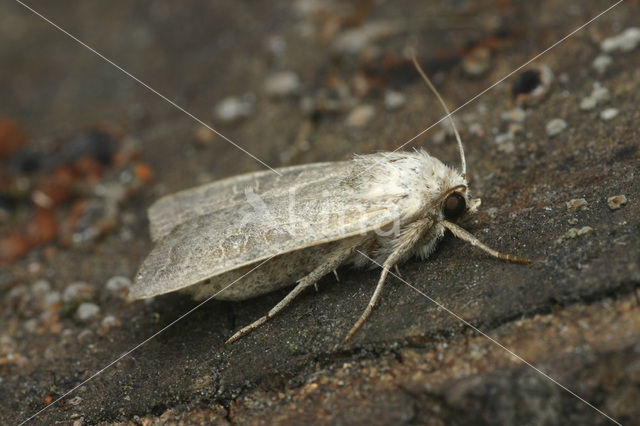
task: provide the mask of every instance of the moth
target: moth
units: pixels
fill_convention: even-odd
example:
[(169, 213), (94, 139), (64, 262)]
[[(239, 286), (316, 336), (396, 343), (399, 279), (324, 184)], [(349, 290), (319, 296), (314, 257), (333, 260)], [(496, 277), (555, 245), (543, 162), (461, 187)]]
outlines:
[(466, 163), (462, 141), (445, 103), (414, 57), (414, 65), (444, 109), (452, 123), (460, 157), (460, 170), (453, 169), (423, 150), (408, 152), (385, 152), (354, 157), (351, 161), (317, 163), (281, 168), (278, 174), (268, 170), (228, 178), (166, 196), (155, 202), (148, 210), (151, 237), (156, 245), (141, 265), (130, 291), (130, 298), (143, 299), (179, 290), (188, 291), (197, 301), (213, 297), (220, 300), (242, 301), (297, 283), (290, 293), (264, 316), (236, 332), (226, 343), (231, 343), (259, 327), (282, 310), (298, 295), (325, 275), (346, 264), (358, 267), (383, 265), (379, 280), (367, 307), (344, 339), (350, 340), (368, 318), (379, 299), (390, 268), (415, 255), (426, 259), (447, 231), (498, 259), (529, 264), (527, 259), (499, 252), (487, 246), (455, 222), (477, 211), (481, 199), (471, 199), (466, 173)]

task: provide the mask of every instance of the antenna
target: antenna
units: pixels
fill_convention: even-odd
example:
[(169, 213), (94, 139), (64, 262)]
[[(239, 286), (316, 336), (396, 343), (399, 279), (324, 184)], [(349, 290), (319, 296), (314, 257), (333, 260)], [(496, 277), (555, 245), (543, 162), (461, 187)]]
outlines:
[(466, 174), (466, 163), (463, 145), (458, 131), (449, 109), (440, 95), (430, 80), (422, 69), (417, 60), (415, 55), (415, 51), (412, 50), (411, 55), (412, 60), (417, 70), (430, 89), (434, 93), (444, 109), (450, 121), (456, 137), (458, 144), (459, 151), (461, 164), (462, 174), (464, 177)]

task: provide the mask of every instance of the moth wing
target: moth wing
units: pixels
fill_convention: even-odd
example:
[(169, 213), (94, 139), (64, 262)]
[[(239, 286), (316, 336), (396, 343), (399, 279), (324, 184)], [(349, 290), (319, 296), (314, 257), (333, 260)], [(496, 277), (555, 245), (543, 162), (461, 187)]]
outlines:
[(150, 232), (152, 241), (158, 241), (167, 235), (177, 226), (190, 220), (219, 210), (223, 210), (246, 202), (245, 191), (249, 189), (256, 193), (264, 193), (279, 188), (291, 186), (295, 181), (312, 181), (320, 177), (324, 173), (335, 171), (347, 167), (348, 162), (330, 162), (328, 163), (318, 163), (287, 167), (278, 169), (281, 175), (268, 170), (244, 174), (220, 180), (165, 196), (156, 201), (148, 210), (148, 216), (150, 223)]
[[(349, 185), (350, 163), (317, 164), (310, 170), (289, 170), (277, 185), (248, 196), (242, 194), (242, 202), (227, 203), (226, 207), (189, 219), (177, 226), (157, 244), (142, 264), (130, 292), (132, 298), (145, 298), (177, 290), (241, 267), (258, 263), (269, 258), (304, 248), (345, 238), (381, 228), (399, 218), (400, 214), (393, 200), (383, 196), (370, 200), (360, 198), (359, 187)], [(283, 185), (283, 181), (291, 182), (289, 186)]]

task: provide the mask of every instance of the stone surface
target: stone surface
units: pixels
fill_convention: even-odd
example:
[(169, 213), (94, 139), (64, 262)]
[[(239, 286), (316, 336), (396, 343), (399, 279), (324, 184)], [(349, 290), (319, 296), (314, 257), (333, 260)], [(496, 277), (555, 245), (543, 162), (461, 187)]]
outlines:
[[(493, 138), (508, 131), (500, 116), (515, 107), (507, 80), (456, 113), (465, 143), (472, 195), (483, 198), (479, 213), (460, 224), (495, 249), (532, 258), (531, 266), (500, 262), (447, 234), (430, 260), (412, 259), (400, 265), (402, 278), (476, 328), (471, 328), (399, 280), (390, 279), (370, 320), (349, 344), (342, 340), (372, 295), (380, 271), (340, 268), (340, 282), (328, 275), (270, 323), (230, 347), (222, 344), (235, 330), (264, 314), (286, 294), (286, 290), (241, 303), (209, 301), (39, 415), (33, 423), (238, 424), (610, 424), (608, 419), (521, 361), (527, 361), (624, 425), (640, 417), (640, 311), (637, 294), (640, 283), (640, 183), (637, 176), (640, 87), (640, 50), (615, 51), (603, 75), (591, 68), (603, 40), (623, 34), (640, 14), (638, 2), (625, 2), (543, 56), (544, 62), (560, 77), (545, 99), (527, 108), (522, 131), (514, 133), (509, 152), (498, 150)], [(599, 1), (491, 2), (316, 2), (156, 1), (151, 3), (68, 1), (64, 8), (41, 0), (28, 4), (271, 166), (347, 159), (353, 154), (395, 149), (445, 115), (404, 55), (412, 46), (450, 108), (458, 107), (608, 6)], [(79, 246), (49, 243), (0, 269), (0, 411), (6, 423), (18, 424), (196, 306), (186, 295), (172, 294), (133, 303), (102, 287), (113, 275), (132, 277), (150, 247), (145, 210), (159, 196), (209, 180), (265, 168), (219, 136), (207, 144), (192, 144), (195, 122), (13, 1), (0, 3), (0, 15), (3, 43), (0, 115), (19, 121), (35, 146), (54, 146), (59, 139), (107, 119), (141, 142), (140, 155), (154, 172), (154, 184), (121, 207), (132, 219), (116, 223), (116, 232)], [(106, 321), (78, 322), (74, 317), (78, 300), (46, 306), (39, 300), (75, 281), (93, 285), (92, 301), (101, 307)], [(265, 78), (283, 68), (299, 74), (312, 107), (304, 112), (295, 97), (273, 100), (263, 95)], [(595, 111), (580, 111), (580, 100), (592, 90), (595, 78), (610, 90), (611, 104), (621, 112), (613, 121), (603, 122)], [(465, 77), (460, 56), (473, 44), (491, 48), (491, 65), (482, 76)], [(372, 105), (378, 114), (363, 127), (351, 128), (344, 123), (351, 108), (327, 108), (336, 98), (348, 105)], [(252, 105), (242, 120), (218, 121), (211, 111), (228, 96)], [(442, 144), (429, 144), (430, 137), (413, 140), (405, 149), (424, 146), (443, 161), (458, 164), (454, 140), (446, 134)], [(546, 135), (546, 122), (560, 116), (571, 126), (551, 139)], [(404, 107), (391, 111), (384, 106), (387, 89), (405, 94)], [(629, 202), (613, 212), (606, 199), (624, 193)], [(589, 208), (568, 211), (565, 202), (583, 197)], [(41, 279), (50, 284), (34, 297), (30, 286)], [(353, 83), (365, 79), (369, 90), (357, 93)], [(468, 132), (469, 123), (480, 123), (486, 132)], [(281, 152), (306, 143), (282, 161)]]

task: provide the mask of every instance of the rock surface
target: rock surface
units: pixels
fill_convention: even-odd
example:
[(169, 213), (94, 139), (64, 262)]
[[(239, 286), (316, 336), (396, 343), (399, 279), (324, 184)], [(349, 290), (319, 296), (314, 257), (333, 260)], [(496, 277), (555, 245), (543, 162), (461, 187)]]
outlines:
[[(600, 44), (632, 27), (640, 9), (638, 2), (624, 2), (541, 58), (558, 77), (546, 98), (528, 109), (517, 129), (508, 129), (500, 115), (515, 108), (509, 79), (458, 112), (474, 195), (482, 197), (481, 211), (461, 224), (493, 248), (532, 258), (531, 266), (502, 263), (447, 235), (429, 261), (411, 260), (401, 265), (402, 278), (428, 297), (392, 278), (370, 320), (349, 344), (342, 340), (370, 299), (379, 271), (341, 268), (339, 283), (330, 275), (265, 326), (229, 347), (222, 344), (235, 330), (264, 314), (286, 294), (287, 290), (241, 303), (210, 301), (128, 355), (128, 351), (196, 306), (186, 295), (170, 294), (147, 301), (127, 302), (125, 285), (113, 291), (112, 276), (131, 278), (151, 246), (144, 210), (159, 196), (208, 181), (265, 167), (218, 136), (205, 144), (193, 140), (200, 125), (15, 2), (0, 3), (3, 42), (0, 115), (22, 122), (34, 146), (51, 147), (57, 139), (107, 119), (141, 142), (141, 155), (154, 172), (154, 184), (122, 205), (110, 232), (81, 246), (52, 243), (38, 247), (0, 269), (0, 411), (8, 424), (23, 421), (60, 397), (64, 397), (35, 418), (33, 423), (240, 424), (611, 424), (606, 415), (625, 425), (640, 417), (640, 200), (639, 159), (640, 47), (607, 50), (612, 62), (596, 71), (591, 64), (602, 55)], [(315, 2), (156, 1), (149, 5), (123, 1), (87, 2), (71, 1), (63, 9), (50, 2), (33, 1), (28, 4), (271, 166), (348, 159), (354, 153), (393, 150), (445, 115), (404, 55), (410, 43), (449, 106), (459, 106), (607, 7), (600, 1), (489, 2)], [(274, 100), (264, 94), (264, 80), (283, 68), (298, 75), (306, 109), (296, 95)], [(240, 98), (252, 93), (251, 115), (221, 123), (212, 112), (223, 98)], [(584, 110), (579, 106), (597, 82), (611, 91), (607, 106), (619, 111), (615, 120), (600, 121), (598, 109)], [(468, 76), (460, 66), (473, 47), (492, 50), (483, 74)], [(349, 112), (362, 104), (375, 107), (376, 117), (358, 129), (344, 124)], [(457, 162), (454, 140), (447, 136), (442, 144), (424, 146), (443, 161)], [(74, 314), (82, 302), (97, 306), (104, 321), (77, 321)], [(77, 281), (95, 287), (80, 298), (65, 299), (64, 288)], [(390, 89), (407, 97), (402, 109), (385, 109), (385, 95)], [(568, 123), (565, 130), (550, 138), (545, 124), (556, 117)], [(615, 194), (625, 194), (627, 203), (614, 212), (606, 200)], [(512, 149), (498, 151), (494, 138), (508, 132)], [(112, 366), (70, 394), (64, 394), (118, 358)], [(586, 206), (570, 211), (567, 201), (584, 198)], [(15, 220), (10, 211), (1, 224), (3, 232)], [(423, 146), (425, 138), (411, 141), (404, 149)], [(592, 229), (564, 239), (569, 229)], [(50, 284), (36, 293), (31, 286), (38, 281)], [(361, 34), (347, 49), (336, 49)], [(591, 407), (557, 383), (589, 402)]]

